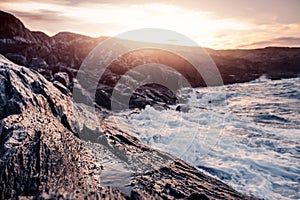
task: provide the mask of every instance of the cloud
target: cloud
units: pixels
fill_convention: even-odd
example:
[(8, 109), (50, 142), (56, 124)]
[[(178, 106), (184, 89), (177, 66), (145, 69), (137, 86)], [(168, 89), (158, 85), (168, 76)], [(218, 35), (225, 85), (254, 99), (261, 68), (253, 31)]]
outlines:
[(236, 47), (241, 48), (260, 48), (270, 46), (283, 46), (296, 47), (300, 47), (300, 37), (279, 37), (281, 38), (276, 38), (269, 40), (265, 41), (261, 41), (248, 44), (239, 45)]
[(215, 18), (237, 18), (246, 20), (250, 20), (255, 23), (262, 24), (275, 23), (273, 22), (287, 24), (292, 23), (296, 23), (300, 22), (300, 0), (253, 0), (249, 1), (233, 0), (226, 0), (225, 4), (223, 0), (191, 0), (187, 1), (177, 0), (154, 0), (150, 1), (146, 0), (88, 0), (90, 1), (82, 0), (43, 0), (45, 1), (33, 0), (30, 1), (26, 0), (2, 0), (1, 3), (43, 3), (67, 6), (72, 8), (76, 7), (80, 7), (86, 5), (118, 5), (116, 6), (125, 5), (132, 5), (151, 4), (156, 3), (170, 5), (176, 5), (190, 10), (199, 11), (207, 11), (215, 13)]
[(21, 18), (21, 20), (29, 20), (33, 22), (39, 21), (50, 22), (58, 22), (67, 21), (69, 20), (65, 17), (62, 17), (62, 13), (56, 11), (50, 10), (41, 9), (34, 12), (28, 12), (12, 10), (7, 10), (12, 13), (19, 18)]
[[(230, 0), (226, 0), (225, 4), (223, 0), (210, 0), (209, 2), (206, 0), (191, 0), (187, 1), (177, 0), (154, 0), (150, 1), (144, 0), (90, 0), (89, 1), (83, 0), (61, 0), (60, 3), (73, 6), (81, 6), (85, 4), (96, 4), (123, 5), (130, 5), (153, 4), (157, 3), (159, 4), (172, 5), (176, 5), (181, 7), (187, 9), (194, 11), (206, 11), (214, 13), (217, 19), (224, 18), (232, 18), (248, 20), (258, 24), (279, 23), (287, 24), (292, 23), (296, 23), (300, 22), (300, 0), (280, 0), (276, 1), (272, 0), (254, 0), (250, 1)], [(56, 1), (54, 0), (47, 0), (50, 1)]]

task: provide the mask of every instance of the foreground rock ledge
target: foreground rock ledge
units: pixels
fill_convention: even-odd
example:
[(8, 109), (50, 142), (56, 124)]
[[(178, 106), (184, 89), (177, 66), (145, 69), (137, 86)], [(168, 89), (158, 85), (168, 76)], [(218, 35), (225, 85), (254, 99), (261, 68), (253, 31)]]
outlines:
[[(14, 198), (27, 199), (166, 199), (253, 199), (237, 192), (222, 182), (204, 174), (193, 167), (163, 152), (159, 152), (142, 143), (136, 138), (117, 126), (108, 118), (101, 123), (101, 129), (97, 128), (93, 119), (89, 118), (88, 109), (80, 111), (85, 114), (85, 119), (78, 118), (76, 107), (72, 102), (71, 95), (63, 85), (56, 87), (39, 74), (29, 69), (15, 65), (4, 58), (0, 56), (0, 90), (1, 94), (0, 105), (0, 199)], [(131, 185), (130, 194), (125, 195), (119, 189), (107, 186), (102, 187), (100, 182), (105, 182), (104, 178), (100, 181), (101, 172), (105, 172), (107, 166), (103, 165), (97, 156), (102, 148), (108, 156), (115, 151), (123, 152), (118, 159), (125, 165), (127, 161), (134, 164), (137, 171), (131, 178)], [(93, 136), (100, 134), (105, 137), (106, 143), (94, 144), (94, 148), (77, 137), (83, 132), (88, 133)], [(143, 171), (144, 165), (153, 165), (153, 170)], [(170, 161), (164, 165), (165, 161)]]

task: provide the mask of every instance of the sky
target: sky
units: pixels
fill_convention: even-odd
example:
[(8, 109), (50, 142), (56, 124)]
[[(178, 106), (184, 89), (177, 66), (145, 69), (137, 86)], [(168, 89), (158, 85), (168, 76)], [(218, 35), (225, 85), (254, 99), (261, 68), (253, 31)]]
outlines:
[[(0, 9), (11, 13), (20, 18), (27, 28), (44, 32), (51, 36), (62, 31), (66, 31), (78, 33), (94, 37), (105, 36), (115, 36), (131, 30), (145, 28), (158, 28), (165, 29), (177, 32), (195, 41), (198, 45), (211, 48), (220, 49), (247, 48), (260, 48), (268, 46), (300, 46), (300, 0), (185, 0), (154, 0), (150, 1), (140, 0), (92, 0), (88, 1), (82, 0), (46, 0), (42, 1), (36, 0), (1, 0), (0, 5)], [(180, 39), (171, 37), (169, 38), (164, 38), (164, 42), (184, 45)]]

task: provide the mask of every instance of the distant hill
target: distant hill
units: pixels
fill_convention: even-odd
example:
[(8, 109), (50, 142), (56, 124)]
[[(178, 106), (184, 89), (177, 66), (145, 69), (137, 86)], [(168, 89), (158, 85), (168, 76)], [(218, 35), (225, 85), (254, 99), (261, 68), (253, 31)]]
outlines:
[[(50, 81), (62, 79), (68, 79), (61, 81), (73, 90), (73, 80), (77, 73), (83, 61), (96, 46), (108, 37), (94, 38), (78, 34), (66, 32), (61, 32), (52, 37), (40, 32), (31, 31), (24, 26), (22, 22), (11, 14), (0, 11), (0, 22), (1, 26), (0, 33), (0, 53), (13, 62), (36, 70), (43, 75)], [(221, 74), (224, 84), (228, 84), (246, 82), (256, 79), (263, 75), (271, 79), (291, 78), (300, 76), (300, 48), (278, 47), (268, 47), (263, 49), (241, 50), (217, 50), (205, 48), (206, 51), (215, 63)], [(124, 55), (110, 66), (106, 71), (105, 76), (99, 81), (100, 85), (97, 91), (98, 104), (107, 108), (110, 108), (108, 101), (115, 85), (120, 78), (120, 75), (125, 73), (130, 69), (140, 64), (153, 62), (167, 65), (175, 69), (185, 77), (193, 87), (206, 86), (200, 74), (196, 72), (192, 65), (181, 58), (164, 51), (158, 50), (141, 50)], [(179, 48), (193, 56), (200, 47), (186, 47), (173, 45), (173, 48)], [(173, 95), (166, 99), (162, 98), (164, 103), (175, 103)], [(110, 53), (105, 51), (98, 59), (100, 60)], [(63, 72), (68, 75), (59, 76), (54, 75)], [(129, 44), (139, 43), (132, 41), (128, 41)], [(139, 106), (145, 107), (144, 104)], [(114, 48), (122, 48), (122, 46)], [(88, 77), (86, 81), (90, 81)]]
[[(106, 37), (95, 38), (68, 32), (62, 32), (50, 37), (41, 32), (36, 32), (28, 30), (19, 19), (8, 13), (0, 11), (0, 22), (2, 27), (0, 30), (0, 54), (2, 54), (12, 61), (29, 67), (36, 67), (36, 58), (40, 59), (47, 66), (47, 72), (40, 71), (46, 75), (50, 76), (49, 72), (66, 71), (72, 78), (83, 60), (88, 54), (99, 42), (103, 41)], [(264, 74), (272, 79), (289, 78), (299, 76), (300, 72), (300, 48), (276, 47), (268, 47), (263, 49), (243, 50), (220, 50), (206, 49), (215, 62), (219, 69), (223, 78), (224, 84), (249, 81), (255, 79)], [(190, 47), (186, 47), (187, 51), (194, 51), (195, 49)], [(199, 86), (197, 83), (193, 85)]]

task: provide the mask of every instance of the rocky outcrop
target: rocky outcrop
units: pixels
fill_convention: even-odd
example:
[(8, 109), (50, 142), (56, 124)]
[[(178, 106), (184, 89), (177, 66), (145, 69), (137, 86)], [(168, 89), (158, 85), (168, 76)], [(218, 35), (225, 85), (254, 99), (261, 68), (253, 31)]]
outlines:
[(99, 175), (101, 164), (97, 162), (91, 152), (76, 135), (75, 123), (72, 110), (72, 104), (70, 94), (63, 94), (42, 76), (36, 72), (26, 68), (15, 65), (5, 59), (1, 55), (0, 60), (1, 103), (0, 104), (1, 115), (0, 134), (0, 172), (1, 176), (0, 180), (0, 188), (1, 200), (10, 197), (38, 195), (42, 191), (50, 192), (60, 189), (67, 191), (73, 191), (77, 189), (87, 190), (91, 188), (95, 189), (100, 187), (100, 177)]
[(1, 198), (4, 199), (11, 197), (26, 196), (34, 196), (43, 191), (56, 192), (59, 188), (67, 191), (96, 189), (100, 187), (100, 164), (98, 164), (90, 150), (71, 132), (67, 129), (55, 118), (40, 113), (36, 110), (30, 111), (17, 115), (12, 115), (6, 118), (1, 121), (1, 142), (0, 146), (1, 150), (0, 156), (1, 162), (0, 166), (1, 172), (0, 190)]
[[(53, 84), (49, 82), (42, 76), (36, 72), (24, 67), (20, 67), (8, 61), (0, 55), (0, 59), (1, 70), (0, 68), (1, 95), (0, 120), (14, 114), (20, 114), (28, 110), (34, 110), (38, 109), (37, 112), (42, 114), (46, 113), (50, 113), (60, 121), (66, 128), (75, 133), (76, 131), (75, 123), (72, 119), (72, 111), (71, 94), (70, 92), (62, 96), (60, 90), (56, 88)], [(61, 90), (68, 90), (62, 86), (61, 86)]]
[(37, 42), (35, 38), (32, 34), (31, 31), (26, 28), (20, 20), (15, 17), (11, 14), (1, 11), (0, 12), (0, 22), (1, 26), (0, 33), (0, 38), (3, 39), (8, 39), (21, 41), (29, 43), (33, 43)]
[[(171, 199), (179, 198), (192, 199), (252, 199), (235, 191), (224, 183), (204, 174), (186, 163), (166, 153), (155, 150), (139, 141), (124, 125), (115, 123), (109, 112), (99, 111), (94, 119), (93, 109), (83, 104), (74, 105), (69, 93), (64, 93), (38, 73), (27, 68), (18, 66), (1, 57), (0, 62), (0, 87), (1, 96), (0, 107), (1, 111), (0, 132), (0, 191), (1, 199), (12, 198), (61, 199), (85, 198), (92, 199)], [(107, 184), (115, 184), (108, 180), (111, 174), (118, 176), (117, 186), (121, 189), (114, 189)], [(114, 172), (118, 167), (122, 167), (121, 172)], [(129, 178), (123, 180), (124, 175)], [(114, 163), (119, 163), (117, 168)]]
[[(53, 78), (52, 75), (59, 71), (65, 72), (69, 74), (70, 78), (74, 77), (74, 70), (78, 69), (82, 61), (88, 54), (103, 38), (99, 38), (97, 39), (77, 34), (63, 32), (51, 37), (41, 32), (32, 32), (27, 29), (19, 19), (8, 13), (1, 11), (0, 14), (0, 22), (2, 26), (0, 33), (0, 54), (4, 55), (12, 61), (25, 66), (36, 68), (42, 61), (47, 70), (45, 71), (39, 71), (49, 80)], [(26, 62), (19, 63), (21, 57), (26, 57)]]

